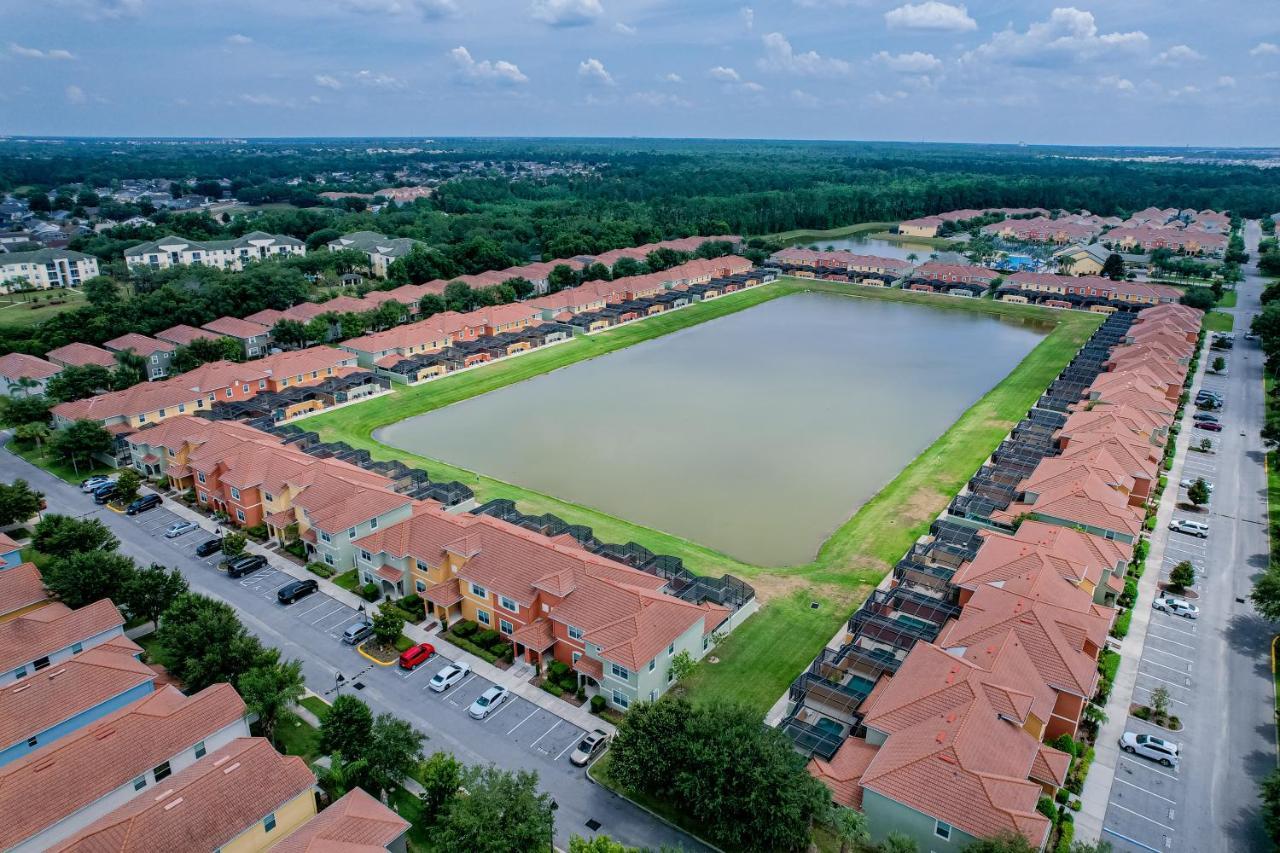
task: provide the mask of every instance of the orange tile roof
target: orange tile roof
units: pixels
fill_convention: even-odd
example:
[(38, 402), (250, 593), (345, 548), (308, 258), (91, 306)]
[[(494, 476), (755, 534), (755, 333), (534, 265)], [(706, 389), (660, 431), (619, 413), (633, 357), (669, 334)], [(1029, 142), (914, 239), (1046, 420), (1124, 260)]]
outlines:
[(307, 375), (314, 372), (319, 374), (317, 380), (325, 378), (328, 370), (356, 366), (357, 360), (352, 353), (325, 346), (316, 346), (304, 349), (273, 354), (254, 363), (256, 368), (275, 380), (289, 379), (294, 380), (301, 375), (303, 383), (312, 379)]
[(831, 792), (833, 801), (845, 807), (862, 810), (862, 793), (861, 778), (879, 749), (860, 738), (847, 738), (829, 761), (816, 756), (811, 759), (806, 768), (811, 775), (826, 785)]
[(172, 343), (162, 341), (137, 333), (129, 333), (105, 342), (103, 346), (108, 349), (119, 351), (130, 350), (140, 356), (148, 356), (158, 351), (172, 352), (176, 346)]
[(188, 345), (193, 341), (199, 339), (207, 339), (216, 340), (218, 336), (205, 330), (184, 324), (178, 324), (155, 334), (156, 338), (180, 345)]
[(46, 352), (46, 356), (49, 360), (71, 365), (80, 366), (95, 364), (110, 368), (116, 364), (113, 353), (99, 347), (79, 342), (75, 342)]
[(230, 684), (220, 683), (189, 697), (169, 685), (130, 705), (15, 762), (0, 767), (0, 811), (7, 819), (0, 823), (0, 847), (7, 849), (95, 802), (141, 774), (191, 747), (203, 738), (243, 718), (246, 706)]
[[(12, 568), (0, 570), (0, 617), (35, 604), (49, 600), (42, 581), (41, 573), (34, 563), (26, 562)], [(6, 550), (1, 545), (0, 551)]]
[(21, 615), (0, 624), (0, 671), (9, 671), (24, 663), (43, 657), (114, 628), (122, 628), (126, 621), (109, 599), (103, 599), (73, 611), (62, 603), (55, 603)]
[(555, 643), (555, 639), (552, 628), (552, 624), (549, 620), (540, 618), (531, 623), (520, 627), (513, 632), (511, 636), (512, 640), (537, 652), (542, 652), (549, 648)]
[(264, 738), (245, 737), (236, 739), (158, 784), (156, 791), (146, 790), (52, 849), (88, 853), (160, 853), (218, 849), (315, 785), (315, 777), (301, 757), (280, 755)]
[(388, 487), (373, 487), (352, 482), (350, 478), (335, 476), (326, 471), (320, 471), (313, 477), (307, 489), (294, 498), (294, 505), (306, 512), (312, 527), (330, 533), (343, 531), (397, 508), (412, 505), (412, 499), (394, 492)]
[(23, 378), (29, 378), (39, 380), (47, 379), (59, 373), (62, 368), (38, 357), (22, 353), (13, 352), (0, 356), (0, 377), (12, 380)]
[(248, 338), (267, 334), (270, 330), (267, 326), (238, 318), (226, 316), (217, 319), (203, 325), (204, 329), (226, 336), (237, 338)]
[(999, 521), (1011, 522), (1019, 516), (1030, 513), (1041, 519), (1053, 518), (1137, 537), (1141, 531), (1144, 515), (1143, 509), (1131, 505), (1126, 495), (1107, 484), (1103, 478), (1093, 474), (1063, 479), (1052, 484), (1052, 489), (1039, 494), (1034, 503), (1012, 503), (1005, 510), (992, 513), (992, 518)]
[(369, 853), (389, 849), (394, 842), (408, 831), (410, 824), (360, 788), (355, 788), (270, 849), (272, 853)]

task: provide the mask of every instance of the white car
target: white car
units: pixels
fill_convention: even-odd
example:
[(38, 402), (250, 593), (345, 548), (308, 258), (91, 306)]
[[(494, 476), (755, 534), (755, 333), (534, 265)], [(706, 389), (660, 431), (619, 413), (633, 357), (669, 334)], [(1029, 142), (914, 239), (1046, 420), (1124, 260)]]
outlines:
[(429, 688), (434, 692), (442, 692), (464, 679), (471, 672), (468, 664), (461, 662), (448, 665), (434, 675), (429, 683)]
[(1173, 519), (1169, 525), (1169, 530), (1201, 538), (1207, 538), (1209, 528), (1207, 524), (1183, 519)]
[(489, 688), (476, 699), (468, 709), (468, 713), (474, 719), (483, 720), (511, 696), (506, 688), (496, 685)]
[(1167, 767), (1176, 768), (1180, 761), (1180, 748), (1178, 744), (1150, 735), (1125, 732), (1118, 743), (1124, 752), (1137, 755), (1157, 762)]
[(110, 477), (102, 475), (94, 475), (82, 481), (80, 488), (83, 493), (90, 493), (101, 487), (113, 481)]
[(1199, 614), (1198, 607), (1182, 599), (1171, 596), (1160, 596), (1153, 601), (1153, 609), (1190, 619), (1197, 619)]
[(190, 521), (181, 521), (170, 525), (166, 530), (165, 537), (171, 539), (179, 537), (198, 528), (197, 523)]
[[(1197, 480), (1203, 478), (1183, 478), (1180, 483), (1183, 488), (1189, 489)], [(1206, 480), (1205, 483), (1209, 492), (1212, 493), (1214, 490), (1214, 484)]]

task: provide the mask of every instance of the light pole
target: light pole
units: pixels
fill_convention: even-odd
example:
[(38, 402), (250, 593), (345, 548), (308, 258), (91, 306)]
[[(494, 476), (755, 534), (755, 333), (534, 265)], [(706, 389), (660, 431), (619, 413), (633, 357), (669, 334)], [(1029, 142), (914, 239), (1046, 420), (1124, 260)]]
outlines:
[(549, 837), (550, 849), (554, 852), (555, 848), (554, 841), (554, 813), (559, 809), (558, 802), (552, 797), (550, 804), (550, 810), (552, 814), (552, 818), (550, 824), (550, 839)]

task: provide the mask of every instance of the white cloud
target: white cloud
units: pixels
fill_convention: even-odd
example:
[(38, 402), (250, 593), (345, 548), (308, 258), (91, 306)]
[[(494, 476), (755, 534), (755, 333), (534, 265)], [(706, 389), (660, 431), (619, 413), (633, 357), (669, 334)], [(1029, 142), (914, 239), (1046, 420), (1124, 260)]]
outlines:
[(610, 86), (616, 85), (614, 80), (601, 61), (595, 58), (589, 58), (579, 63), (578, 76), (593, 83)]
[(824, 57), (813, 50), (796, 54), (789, 42), (781, 33), (775, 32), (763, 36), (762, 40), (766, 53), (756, 62), (760, 69), (789, 73), (804, 76), (821, 76), (830, 77), (848, 75), (851, 70), (850, 63), (840, 59)]
[(678, 107), (685, 108), (693, 106), (689, 100), (674, 94), (649, 90), (634, 92), (626, 99), (632, 102), (657, 108), (666, 107)]
[(230, 44), (240, 46), (248, 45), (254, 42), (251, 37), (238, 33), (236, 33), (227, 37), (226, 41)]
[(627, 36), (633, 36), (637, 34), (637, 30), (635, 27), (622, 22), (615, 23), (613, 28), (616, 33)]
[(10, 54), (23, 58), (43, 60), (71, 60), (75, 59), (74, 55), (65, 49), (50, 49), (44, 50), (27, 47), (14, 43), (9, 43)]
[(1169, 48), (1158, 55), (1155, 60), (1156, 64), (1175, 65), (1203, 60), (1205, 57), (1197, 51), (1185, 44), (1180, 44)]
[(740, 12), (744, 25), (747, 30), (752, 30), (754, 26), (754, 10), (750, 7), (741, 7)]
[(899, 29), (934, 30), (959, 32), (977, 30), (977, 22), (968, 15), (966, 7), (962, 5), (952, 5), (934, 0), (928, 0), (919, 4), (908, 3), (883, 14), (888, 28)]
[(674, 84), (679, 84), (683, 82), (683, 78), (677, 73), (672, 72), (665, 75), (661, 78), (663, 82)]
[(1217, 80), (1217, 85), (1221, 88), (1233, 88), (1238, 84), (1235, 78), (1229, 75), (1220, 75)]
[(800, 106), (807, 108), (815, 108), (819, 106), (819, 99), (813, 95), (798, 89), (793, 89), (790, 94), (791, 99)]
[(965, 64), (986, 62), (1030, 66), (1057, 66), (1091, 59), (1105, 55), (1109, 60), (1121, 52), (1139, 50), (1146, 47), (1150, 40), (1142, 31), (1100, 33), (1092, 13), (1070, 7), (1054, 9), (1047, 20), (1031, 23), (1024, 33), (1008, 28), (995, 34), (991, 39), (963, 57)]
[(460, 46), (450, 51), (450, 56), (454, 62), (458, 73), (462, 78), (476, 82), (491, 82), (506, 85), (527, 83), (528, 79), (515, 64), (502, 60), (492, 61), (488, 60), (476, 61), (465, 47)]
[(330, 75), (324, 74), (318, 74), (313, 77), (314, 83), (318, 86), (334, 90), (340, 90), (342, 86), (341, 82), (336, 78)]
[(758, 83), (749, 81), (742, 84), (742, 89), (755, 93), (763, 92), (766, 88), (764, 86)]
[(533, 18), (555, 27), (569, 27), (590, 24), (602, 16), (604, 11), (600, 0), (533, 0), (531, 11)]
[(871, 58), (875, 61), (894, 71), (902, 73), (926, 74), (942, 70), (943, 64), (941, 60), (929, 53), (919, 51), (892, 55), (885, 51), (880, 51)]
[(1273, 55), (1280, 54), (1280, 47), (1273, 43), (1265, 42), (1261, 42), (1249, 51), (1250, 55), (1256, 56), (1267, 55)]
[(285, 104), (278, 98), (270, 95), (260, 94), (245, 93), (240, 95), (239, 100), (243, 103), (255, 106), (284, 106)]
[(457, 0), (334, 0), (340, 7), (353, 12), (364, 14), (403, 15), (417, 15), (427, 19), (435, 19), (451, 17), (459, 12)]
[(353, 75), (353, 80), (357, 83), (366, 87), (386, 89), (400, 89), (406, 85), (403, 81), (384, 73), (367, 70), (361, 70)]
[(714, 79), (723, 82), (739, 82), (741, 78), (737, 71), (731, 67), (721, 66), (715, 66), (709, 70), (709, 75)]
[(900, 90), (886, 94), (877, 90), (868, 95), (868, 100), (876, 104), (889, 104), (909, 97), (907, 92)]
[(81, 105), (85, 103), (87, 99), (86, 95), (83, 89), (76, 85), (68, 85), (65, 89), (66, 100), (71, 104), (76, 105)]
[(1126, 78), (1115, 75), (1108, 75), (1099, 79), (1099, 82), (1103, 87), (1113, 89), (1120, 92), (1130, 92), (1134, 91), (1135, 87), (1132, 81)]
[(144, 9), (144, 0), (61, 0), (61, 4), (79, 9), (84, 16), (93, 19), (117, 19), (138, 16)]

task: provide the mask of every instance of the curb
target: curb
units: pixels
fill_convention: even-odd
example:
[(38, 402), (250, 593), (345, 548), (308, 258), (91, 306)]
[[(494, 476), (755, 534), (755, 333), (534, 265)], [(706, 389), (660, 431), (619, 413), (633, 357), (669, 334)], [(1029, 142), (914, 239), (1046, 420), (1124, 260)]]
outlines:
[(610, 750), (606, 749), (584, 768), (584, 774), (590, 783), (641, 810), (670, 828), (693, 839), (704, 847), (717, 853), (725, 853), (727, 852), (691, 831), (679, 826), (655, 811), (596, 779), (590, 773), (591, 768), (605, 756)]
[(356, 651), (363, 657), (372, 662), (380, 666), (386, 667), (394, 665), (395, 661), (384, 662), (372, 656), (364, 651), (362, 642), (362, 644), (356, 647)]

